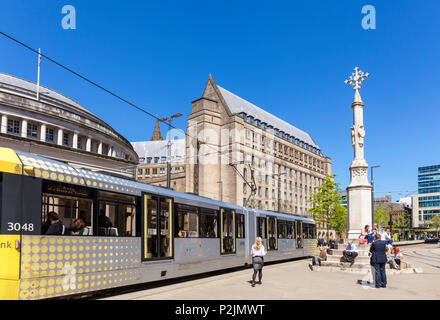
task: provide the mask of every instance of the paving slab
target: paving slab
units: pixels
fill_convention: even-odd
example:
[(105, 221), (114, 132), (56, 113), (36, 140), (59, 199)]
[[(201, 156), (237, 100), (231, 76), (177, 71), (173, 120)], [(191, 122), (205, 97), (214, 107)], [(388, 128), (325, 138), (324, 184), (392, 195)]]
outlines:
[(393, 273), (388, 275), (388, 288), (377, 289), (366, 283), (370, 279), (369, 274), (337, 272), (319, 272), (311, 271), (308, 267), (310, 259), (293, 261), (271, 265), (266, 265), (263, 269), (263, 284), (251, 287), (249, 282), (252, 274), (252, 269), (247, 269), (195, 280), (104, 298), (112, 300), (204, 300), (209, 299), (244, 300), (298, 300), (309, 299), (313, 300), (324, 299), (341, 300), (354, 299), (371, 300), (384, 299), (388, 300), (408, 299), (413, 300), (440, 299), (440, 286), (438, 285), (440, 277), (440, 246), (411, 246), (411, 250), (403, 249), (404, 259), (410, 263), (412, 267), (420, 269), (424, 273)]

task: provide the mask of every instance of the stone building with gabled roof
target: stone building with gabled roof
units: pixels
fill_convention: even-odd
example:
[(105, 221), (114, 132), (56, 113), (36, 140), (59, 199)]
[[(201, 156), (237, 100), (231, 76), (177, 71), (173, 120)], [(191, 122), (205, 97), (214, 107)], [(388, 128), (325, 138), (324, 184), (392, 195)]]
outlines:
[(186, 147), (186, 191), (195, 194), (236, 204), (306, 216), (310, 216), (308, 209), (312, 206), (307, 201), (324, 179), (325, 174), (331, 174), (331, 159), (323, 155), (319, 147), (309, 133), (299, 129), (272, 114), (217, 85), (210, 74), (201, 97), (192, 102), (191, 112), (188, 117)]

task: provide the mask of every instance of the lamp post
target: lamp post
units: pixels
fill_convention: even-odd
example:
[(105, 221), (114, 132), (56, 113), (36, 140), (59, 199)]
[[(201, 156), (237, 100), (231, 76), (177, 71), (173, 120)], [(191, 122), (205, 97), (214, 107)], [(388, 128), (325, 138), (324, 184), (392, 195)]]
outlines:
[(172, 115), (172, 116), (159, 119), (159, 121), (163, 122), (168, 121), (168, 134), (167, 153), (167, 188), (170, 188), (171, 182), (170, 184), (171, 174), (171, 121), (175, 118), (182, 116), (181, 112), (176, 114)]
[(381, 166), (377, 165), (376, 166), (372, 166), (370, 167), (371, 173), (371, 191), (372, 211), (372, 224), (374, 224), (374, 187), (373, 170), (374, 168), (378, 168)]

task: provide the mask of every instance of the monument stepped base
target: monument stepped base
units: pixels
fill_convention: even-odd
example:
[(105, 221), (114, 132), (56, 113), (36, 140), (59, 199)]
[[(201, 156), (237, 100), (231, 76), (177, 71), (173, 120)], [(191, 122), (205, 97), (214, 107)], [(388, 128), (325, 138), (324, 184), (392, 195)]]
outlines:
[[(343, 244), (337, 244), (334, 249), (329, 249), (325, 248), (327, 251), (327, 261), (322, 261), (320, 266), (317, 265), (313, 266), (313, 271), (334, 272), (344, 272), (362, 274), (366, 275), (371, 273), (372, 268), (370, 264), (369, 249), (371, 245), (365, 244), (359, 244), (359, 240), (353, 240), (353, 242), (356, 246), (358, 250), (358, 255), (356, 258), (354, 263), (342, 262), (340, 261), (343, 256), (343, 250), (345, 249), (347, 240), (345, 240)], [(387, 275), (396, 274), (423, 273), (423, 269), (414, 267), (402, 260), (400, 270), (392, 269), (389, 263), (386, 264), (386, 271)], [(316, 255), (320, 254), (318, 249)]]

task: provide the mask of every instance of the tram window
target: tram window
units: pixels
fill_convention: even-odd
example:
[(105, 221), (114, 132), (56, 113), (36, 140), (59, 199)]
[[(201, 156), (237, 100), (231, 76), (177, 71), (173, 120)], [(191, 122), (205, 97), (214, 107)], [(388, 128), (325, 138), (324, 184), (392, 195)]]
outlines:
[(257, 236), (262, 238), (266, 238), (266, 218), (262, 217), (257, 217)]
[(205, 238), (217, 238), (218, 236), (218, 215), (217, 211), (209, 209), (200, 208), (200, 216), (199, 214), (200, 222), (200, 237)]
[(245, 224), (244, 214), (236, 214), (236, 234), (236, 238), (245, 238), (245, 228), (244, 224)]
[(132, 236), (136, 236), (136, 208), (135, 197), (107, 192), (99, 192), (99, 200), (98, 231), (98, 235), (103, 236), (122, 236), (127, 237)]
[[(93, 203), (91, 200), (44, 193), (42, 197), (42, 234), (46, 234), (48, 228), (50, 224), (49, 217), (49, 212), (55, 212), (58, 216), (59, 220), (63, 225), (64, 235), (75, 235), (70, 232), (80, 232), (80, 235), (93, 235), (93, 218), (92, 214), (93, 210)], [(79, 224), (75, 225), (74, 221), (80, 218), (84, 223), (84, 225)]]
[(278, 238), (287, 238), (287, 222), (285, 221), (278, 221)]
[(314, 239), (317, 238), (316, 235), (316, 225), (310, 225), (310, 238)]
[(294, 239), (295, 237), (294, 232), (295, 228), (294, 227), (294, 223), (292, 222), (288, 222), (287, 225), (287, 238), (290, 239)]
[(191, 237), (199, 237), (198, 228), (198, 217), (197, 208), (189, 206), (183, 205), (177, 205), (177, 217), (176, 221), (177, 225), (175, 229), (176, 237), (184, 238)]
[(305, 239), (309, 239), (313, 238), (312, 232), (313, 233), (312, 225), (305, 223), (303, 225), (303, 238)]

